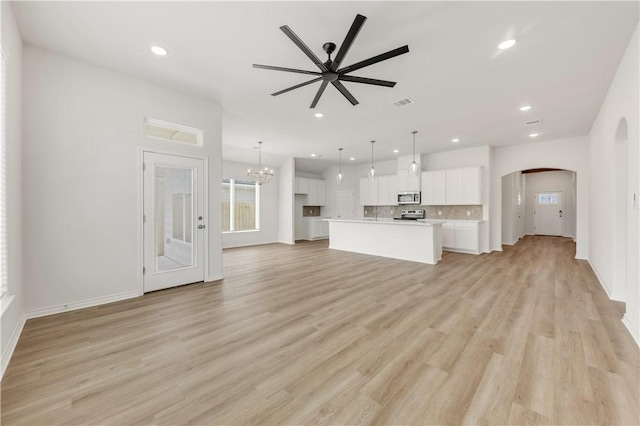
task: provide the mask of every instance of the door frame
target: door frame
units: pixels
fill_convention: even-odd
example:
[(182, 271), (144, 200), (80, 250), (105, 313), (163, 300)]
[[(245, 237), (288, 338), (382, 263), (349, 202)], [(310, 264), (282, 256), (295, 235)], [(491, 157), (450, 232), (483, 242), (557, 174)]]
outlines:
[(138, 282), (139, 296), (144, 295), (144, 275), (143, 271), (144, 265), (144, 164), (144, 153), (153, 153), (200, 160), (203, 161), (203, 214), (206, 220), (206, 226), (203, 232), (203, 257), (204, 261), (203, 270), (203, 281), (206, 281), (209, 276), (209, 232), (210, 228), (209, 223), (209, 175), (208, 171), (209, 161), (209, 157), (182, 153), (168, 150), (164, 150), (141, 147), (138, 151), (137, 182), (138, 192), (137, 227), (138, 225), (138, 248), (137, 252)]

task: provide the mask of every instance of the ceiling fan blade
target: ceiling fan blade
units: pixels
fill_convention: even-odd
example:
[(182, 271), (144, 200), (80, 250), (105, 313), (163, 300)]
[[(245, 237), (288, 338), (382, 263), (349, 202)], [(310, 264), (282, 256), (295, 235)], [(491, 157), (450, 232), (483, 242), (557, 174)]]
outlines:
[(351, 72), (374, 64), (400, 55), (409, 52), (409, 47), (406, 45), (387, 52), (357, 63), (343, 68), (337, 71), (338, 74), (343, 74)]
[(303, 70), (289, 68), (272, 66), (256, 64), (252, 64), (253, 68), (265, 69), (269, 70), (282, 71), (288, 72), (305, 74), (314, 75), (321, 75), (321, 73), (319, 72)]
[(324, 64), (309, 48), (289, 27), (285, 25), (279, 28), (310, 58), (314, 62), (323, 73), (329, 70), (327, 68)]
[(328, 84), (328, 81), (324, 80), (326, 81), (323, 81), (316, 94), (310, 106), (310, 108), (315, 108), (319, 100), (322, 95)]
[(394, 87), (397, 83), (395, 82), (375, 79), (359, 77), (346, 75), (339, 75), (338, 80), (346, 81), (367, 84), (381, 86), (390, 87)]
[(279, 95), (298, 88), (311, 84), (320, 80), (321, 80), (321, 77), (318, 77), (309, 81), (295, 85), (291, 87), (285, 89), (271, 94), (273, 96), (277, 96)]
[(351, 104), (355, 106), (359, 103), (352, 94), (348, 91), (344, 85), (338, 81), (337, 80), (331, 82), (335, 88), (339, 90), (349, 101)]
[(357, 14), (357, 15), (353, 22), (351, 27), (348, 32), (342, 44), (331, 65), (331, 71), (335, 72), (346, 55), (366, 20), (367, 19), (364, 15)]

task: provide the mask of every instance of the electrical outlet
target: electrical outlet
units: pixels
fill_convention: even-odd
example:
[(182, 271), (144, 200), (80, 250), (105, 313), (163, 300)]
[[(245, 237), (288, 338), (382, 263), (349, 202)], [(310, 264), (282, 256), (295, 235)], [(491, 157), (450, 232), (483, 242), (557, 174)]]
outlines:
[(472, 214), (470, 213), (472, 212), (468, 211), (466, 213), (468, 217)]
[(441, 216), (442, 215), (442, 211), (438, 211), (438, 216)]

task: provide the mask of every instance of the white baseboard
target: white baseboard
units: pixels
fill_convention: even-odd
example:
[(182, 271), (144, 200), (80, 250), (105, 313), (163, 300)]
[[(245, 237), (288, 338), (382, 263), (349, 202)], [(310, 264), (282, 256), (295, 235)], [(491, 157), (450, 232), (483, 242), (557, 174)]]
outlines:
[(634, 327), (626, 313), (625, 314), (622, 319), (622, 322), (630, 333), (633, 338), (638, 346), (640, 346), (640, 334), (636, 328)]
[(4, 351), (1, 355), (1, 367), (0, 378), (2, 378), (8, 366), (22, 332), (27, 319), (27, 315), (22, 314), (12, 334)]
[(207, 282), (218, 281), (224, 279), (224, 275), (222, 274), (217, 274), (213, 275), (209, 275), (205, 281)]
[(137, 297), (143, 295), (138, 291), (136, 290), (113, 295), (106, 296), (65, 304), (49, 307), (31, 310), (26, 313), (27, 319), (36, 318), (50, 315), (65, 312), (96, 306)]
[(587, 259), (585, 259), (588, 263), (592, 270), (596, 276), (601, 286), (602, 287), (609, 298), (612, 299), (612, 292), (606, 284), (592, 263)]

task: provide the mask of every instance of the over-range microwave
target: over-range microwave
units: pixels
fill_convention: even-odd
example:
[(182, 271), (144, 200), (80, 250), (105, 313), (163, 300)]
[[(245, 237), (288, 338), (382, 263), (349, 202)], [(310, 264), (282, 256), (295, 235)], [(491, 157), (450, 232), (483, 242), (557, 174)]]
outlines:
[(421, 201), (420, 196), (420, 191), (404, 191), (398, 193), (398, 197), (397, 200), (399, 205), (415, 204), (419, 205)]

